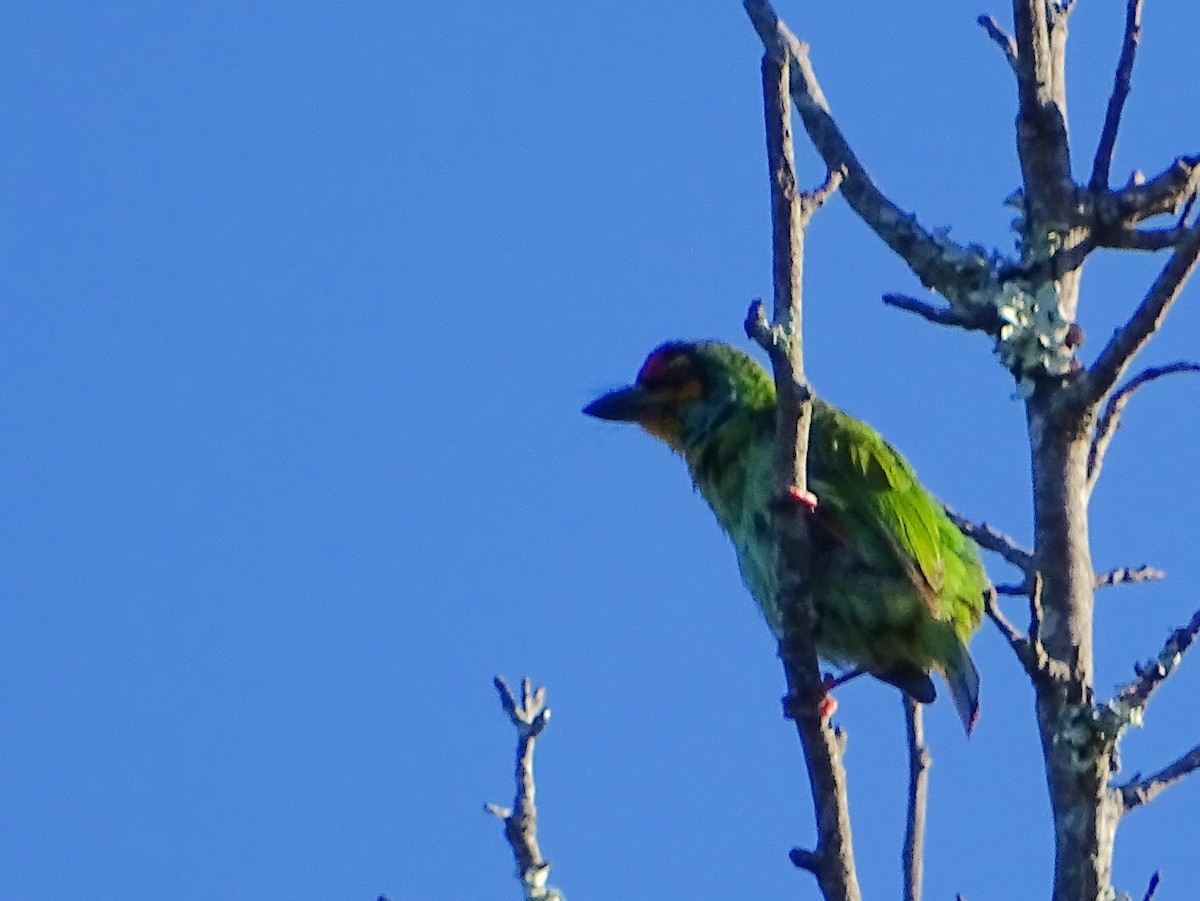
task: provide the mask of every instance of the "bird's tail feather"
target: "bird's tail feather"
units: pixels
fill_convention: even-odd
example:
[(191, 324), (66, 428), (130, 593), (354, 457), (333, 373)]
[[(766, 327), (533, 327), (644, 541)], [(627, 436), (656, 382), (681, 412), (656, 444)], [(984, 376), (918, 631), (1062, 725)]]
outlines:
[(979, 674), (967, 649), (960, 643), (958, 647), (959, 652), (956, 660), (947, 665), (944, 670), (944, 676), (955, 706), (968, 737), (978, 719), (979, 707)]

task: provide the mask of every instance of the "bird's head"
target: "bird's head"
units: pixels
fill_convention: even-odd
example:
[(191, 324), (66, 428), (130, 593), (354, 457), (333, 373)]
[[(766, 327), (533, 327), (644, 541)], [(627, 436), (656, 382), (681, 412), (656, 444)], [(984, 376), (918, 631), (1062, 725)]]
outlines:
[(743, 351), (725, 343), (709, 342), (667, 342), (652, 351), (642, 365), (633, 384), (604, 394), (583, 409), (585, 414), (604, 420), (636, 423), (677, 451), (683, 452), (689, 435), (704, 433), (716, 427), (734, 410), (767, 408), (774, 404), (774, 384), (764, 368)]

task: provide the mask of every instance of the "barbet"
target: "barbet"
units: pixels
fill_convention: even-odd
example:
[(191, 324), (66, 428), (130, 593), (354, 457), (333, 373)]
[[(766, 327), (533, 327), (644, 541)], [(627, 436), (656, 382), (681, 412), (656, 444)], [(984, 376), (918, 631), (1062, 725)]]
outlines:
[[(820, 400), (813, 399), (807, 476), (816, 500), (809, 519), (812, 548), (809, 582), (816, 615), (814, 642), (821, 658), (893, 684), (922, 704), (937, 696), (929, 672), (942, 672), (968, 735), (978, 715), (979, 675), (965, 645), (980, 623), (987, 580), (974, 545), (959, 532), (907, 463), (873, 428)], [(644, 362), (633, 385), (604, 394), (583, 411), (603, 420), (635, 422), (684, 457), (695, 485), (734, 544), (742, 577), (776, 635), (783, 635), (783, 613), (776, 605), (777, 568), (772, 506), (776, 498), (774, 463), (776, 389), (770, 375), (753, 358), (733, 346), (717, 342), (671, 342), (656, 348)]]

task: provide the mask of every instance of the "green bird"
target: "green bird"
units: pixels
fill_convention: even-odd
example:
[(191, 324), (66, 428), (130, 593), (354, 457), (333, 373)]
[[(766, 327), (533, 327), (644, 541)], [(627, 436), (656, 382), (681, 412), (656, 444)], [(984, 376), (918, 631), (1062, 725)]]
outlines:
[[(920, 703), (931, 703), (937, 694), (929, 672), (942, 672), (968, 735), (978, 716), (979, 676), (966, 645), (980, 623), (988, 581), (973, 543), (962, 535), (900, 454), (871, 427), (818, 399), (813, 399), (807, 482), (816, 499), (809, 518), (812, 550), (809, 580), (816, 614), (815, 641), (819, 656), (852, 672), (838, 682), (863, 671), (895, 686)], [(582, 412), (604, 420), (636, 423), (684, 457), (694, 483), (734, 545), (742, 577), (777, 637), (783, 633), (783, 614), (776, 604), (777, 568), (772, 507), (777, 500), (774, 455), (776, 394), (773, 379), (756, 360), (733, 346), (718, 342), (667, 342), (646, 358), (633, 385), (604, 394)]]

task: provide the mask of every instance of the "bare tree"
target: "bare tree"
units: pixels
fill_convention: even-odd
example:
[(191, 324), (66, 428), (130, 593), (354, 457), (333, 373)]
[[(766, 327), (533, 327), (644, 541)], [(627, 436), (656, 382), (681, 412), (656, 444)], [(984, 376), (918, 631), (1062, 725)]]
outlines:
[[(747, 11), (767, 49), (785, 43), (791, 63), (791, 94), (810, 139), (829, 169), (845, 171), (841, 193), (860, 218), (907, 263), (923, 284), (945, 298), (945, 307), (893, 293), (884, 300), (936, 323), (989, 333), (1025, 401), (1033, 480), (1035, 545), (1029, 556), (1005, 551), (1027, 574), (1020, 590), (1030, 597), (1031, 621), (1026, 635), (1006, 623), (993, 600), (988, 606), (1032, 681), (1055, 828), (1054, 900), (1115, 898), (1111, 877), (1115, 832), (1123, 814), (1200, 765), (1200, 747), (1191, 749), (1154, 775), (1114, 787), (1111, 783), (1119, 740), (1129, 724), (1139, 722), (1150, 695), (1171, 672), (1200, 629), (1200, 615), (1170, 636), (1161, 653), (1110, 700), (1096, 699), (1092, 645), (1094, 592), (1101, 585), (1155, 576), (1144, 571), (1118, 571), (1097, 580), (1091, 561), (1086, 506), (1118, 419), (1133, 390), (1157, 377), (1197, 368), (1189, 362), (1145, 371), (1118, 387), (1137, 353), (1157, 330), (1200, 258), (1200, 223), (1189, 217), (1200, 183), (1200, 155), (1178, 157), (1156, 176), (1111, 189), (1110, 170), (1141, 29), (1141, 0), (1128, 0), (1123, 44), (1092, 170), (1085, 184), (1072, 174), (1068, 142), (1065, 61), (1069, 0), (1014, 0), (1011, 37), (988, 15), (978, 21), (1003, 52), (1018, 82), (1017, 143), (1022, 179), (1016, 260), (928, 232), (881, 193), (838, 128), (801, 42), (780, 22), (767, 0), (745, 0)], [(1080, 276), (1087, 256), (1100, 247), (1170, 252), (1169, 258), (1128, 321), (1113, 336), (1090, 368), (1076, 359)], [(1142, 223), (1165, 214), (1177, 217), (1170, 227), (1149, 228)]]
[[(745, 8), (764, 46), (763, 78), (772, 191), (775, 305), (771, 322), (760, 304), (752, 307), (745, 327), (771, 355), (780, 399), (779, 491), (805, 490), (808, 394), (802, 359), (800, 288), (804, 228), (816, 207), (834, 190), (944, 303), (889, 292), (883, 301), (933, 322), (988, 334), (1025, 405), (1032, 478), (1034, 547), (1024, 549), (998, 531), (951, 513), (963, 532), (1019, 569), (1022, 580), (991, 592), (986, 609), (1032, 684), (1055, 834), (1053, 900), (1116, 899), (1111, 867), (1117, 828), (1124, 813), (1149, 802), (1167, 787), (1200, 767), (1200, 744), (1150, 774), (1114, 784), (1119, 744), (1127, 727), (1140, 723), (1147, 703), (1200, 633), (1200, 613), (1170, 635), (1158, 655), (1135, 668), (1136, 678), (1107, 699), (1096, 696), (1093, 662), (1094, 592), (1108, 585), (1162, 578), (1153, 567), (1124, 568), (1098, 575), (1093, 571), (1088, 531), (1088, 503), (1123, 411), (1137, 389), (1170, 373), (1200, 371), (1197, 363), (1180, 362), (1127, 376), (1134, 359), (1160, 326), (1200, 259), (1200, 220), (1191, 214), (1200, 185), (1200, 153), (1178, 156), (1156, 175), (1111, 187), (1112, 162), (1141, 32), (1142, 0), (1127, 0), (1124, 34), (1103, 127), (1089, 174), (1072, 173), (1068, 141), (1065, 66), (1070, 0), (1013, 0), (1011, 35), (990, 15), (977, 20), (1014, 72), (1017, 90), (1016, 141), (1023, 184), (1012, 200), (1019, 210), (1016, 256), (951, 241), (944, 231), (930, 231), (883, 194), (849, 144), (831, 113), (803, 44), (778, 17), (767, 0), (744, 0)], [(803, 516), (794, 516), (780, 534), (786, 571), (780, 584), (798, 604), (780, 647), (789, 689), (787, 714), (795, 721), (809, 770), (818, 836), (815, 849), (792, 851), (793, 861), (814, 874), (825, 899), (859, 899), (842, 760), (843, 739), (820, 713), (820, 686), (804, 584), (806, 539)], [(1076, 358), (1083, 331), (1077, 326), (1082, 268), (1099, 248), (1167, 253), (1167, 260), (1140, 302), (1087, 368)], [(911, 786), (905, 860), (905, 897), (919, 898), (925, 768), (929, 764), (918, 717), (909, 718)], [(792, 156), (788, 94), (829, 174), (824, 188), (801, 194)], [(1029, 626), (1022, 632), (1000, 610), (997, 594), (1024, 595), (1029, 601)], [(1146, 223), (1172, 216), (1168, 225)]]

